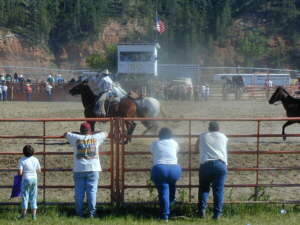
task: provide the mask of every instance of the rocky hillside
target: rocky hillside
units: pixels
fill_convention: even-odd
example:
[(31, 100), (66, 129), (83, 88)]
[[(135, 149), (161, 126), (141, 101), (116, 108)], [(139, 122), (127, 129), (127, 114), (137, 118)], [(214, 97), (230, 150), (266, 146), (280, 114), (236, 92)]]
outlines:
[(26, 39), (18, 35), (17, 35), (6, 29), (0, 30), (0, 66), (7, 66), (9, 65), (14, 66), (44, 67), (71, 68), (69, 69), (83, 68), (87, 67), (85, 60), (87, 56), (93, 53), (99, 53), (103, 52), (104, 46), (108, 44), (116, 44), (129, 33), (138, 31), (139, 32), (143, 32), (143, 28), (138, 25), (134, 20), (124, 25), (122, 25), (116, 21), (110, 20), (105, 26), (102, 32), (93, 40), (87, 40), (82, 42), (65, 44), (58, 52), (54, 53), (46, 46), (34, 46), (27, 43)]

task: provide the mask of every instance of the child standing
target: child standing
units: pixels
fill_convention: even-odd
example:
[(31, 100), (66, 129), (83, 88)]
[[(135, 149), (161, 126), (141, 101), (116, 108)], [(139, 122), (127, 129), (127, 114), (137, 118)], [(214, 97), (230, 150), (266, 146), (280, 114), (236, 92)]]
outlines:
[(41, 170), (39, 160), (35, 157), (33, 156), (34, 152), (34, 148), (30, 145), (25, 145), (23, 148), (23, 153), (25, 157), (23, 157), (19, 160), (18, 167), (18, 173), (22, 176), (21, 195), (22, 203), (21, 201), (22, 213), (20, 217), (20, 218), (24, 218), (26, 215), (27, 210), (28, 206), (28, 202), (30, 202), (30, 204), (32, 211), (32, 219), (36, 221), (37, 201), (37, 171), (40, 172)]

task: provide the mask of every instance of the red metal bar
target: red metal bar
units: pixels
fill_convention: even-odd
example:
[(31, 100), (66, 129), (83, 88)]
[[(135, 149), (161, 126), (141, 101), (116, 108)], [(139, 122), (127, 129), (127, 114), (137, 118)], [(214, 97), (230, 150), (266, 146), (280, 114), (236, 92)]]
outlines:
[(125, 157), (124, 153), (125, 149), (125, 144), (123, 144), (125, 141), (125, 132), (127, 132), (127, 128), (125, 131), (125, 120), (122, 119), (121, 126), (121, 143), (122, 141), (121, 148), (121, 203), (125, 202), (124, 201), (124, 196), (125, 190), (124, 192), (125, 180), (125, 169), (124, 171), (125, 163)]
[[(272, 184), (235, 184), (226, 184), (225, 187), (246, 188), (265, 187), (300, 187), (300, 184), (274, 184), (274, 183)], [(124, 189), (143, 188), (153, 188), (156, 186), (152, 185), (126, 185), (125, 184)], [(183, 185), (179, 184), (175, 186), (181, 188), (189, 188), (189, 187), (193, 188), (197, 188), (199, 187), (197, 184), (193, 185)]]
[[(115, 187), (114, 174), (115, 176), (114, 169), (114, 160), (115, 162), (114, 155), (114, 142), (113, 137), (110, 137), (110, 169), (110, 181), (111, 191), (111, 202), (112, 204), (115, 200)], [(114, 120), (110, 119), (110, 134), (113, 134), (114, 132), (113, 121)]]
[[(43, 204), (45, 204), (46, 200), (46, 168), (47, 170), (46, 165), (46, 141), (47, 140), (43, 139), (43, 164), (44, 168), (43, 173)], [(43, 136), (46, 136), (46, 123), (47, 122), (43, 121)]]
[[(190, 120), (188, 124), (189, 132), (189, 140), (188, 138), (189, 145), (189, 149), (188, 153), (189, 159), (188, 158), (189, 162), (189, 166), (188, 164), (189, 170), (189, 184), (191, 187), (192, 181), (192, 175), (191, 166), (192, 162), (191, 158), (192, 160), (192, 156), (191, 151), (192, 153), (191, 144), (191, 122)], [(189, 202), (191, 202), (192, 196), (192, 190), (190, 186), (189, 188)]]
[(120, 140), (120, 121), (118, 117), (114, 122), (115, 123), (114, 132), (114, 139), (116, 146), (116, 175), (115, 179), (116, 191), (116, 203), (119, 205), (121, 201), (120, 200), (121, 196), (120, 189)]

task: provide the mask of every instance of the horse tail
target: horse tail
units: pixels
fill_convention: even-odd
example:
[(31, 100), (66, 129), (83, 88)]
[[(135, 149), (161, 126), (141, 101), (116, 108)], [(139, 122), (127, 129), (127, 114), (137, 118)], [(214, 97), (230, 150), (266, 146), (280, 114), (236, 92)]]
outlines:
[(165, 118), (167, 118), (167, 114), (164, 107), (161, 105), (160, 106), (160, 111), (161, 115)]

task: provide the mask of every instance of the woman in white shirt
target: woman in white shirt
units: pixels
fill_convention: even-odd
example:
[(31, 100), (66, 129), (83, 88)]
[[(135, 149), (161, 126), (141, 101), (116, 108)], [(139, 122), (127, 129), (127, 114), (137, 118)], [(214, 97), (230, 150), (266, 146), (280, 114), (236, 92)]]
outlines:
[(167, 221), (169, 217), (170, 211), (170, 202), (175, 202), (176, 183), (179, 179), (182, 171), (180, 165), (178, 165), (177, 154), (179, 150), (179, 146), (177, 142), (172, 138), (172, 131), (168, 128), (162, 128), (159, 132), (159, 139), (151, 144), (150, 150), (153, 156), (153, 166), (151, 172), (151, 179), (155, 184), (158, 191), (161, 210), (161, 219)]

